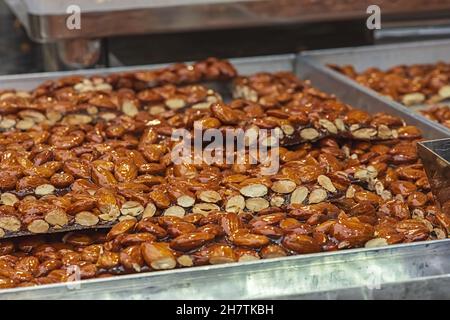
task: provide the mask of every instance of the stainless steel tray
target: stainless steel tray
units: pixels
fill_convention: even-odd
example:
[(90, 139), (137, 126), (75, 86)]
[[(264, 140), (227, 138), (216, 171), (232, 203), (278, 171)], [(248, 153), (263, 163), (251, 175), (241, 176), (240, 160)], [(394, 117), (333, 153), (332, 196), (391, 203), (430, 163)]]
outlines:
[[(79, 283), (79, 288), (73, 289), (77, 283), (50, 285), (27, 288), (20, 288), (0, 291), (0, 299), (166, 299), (238, 299), (303, 298), (325, 299), (332, 298), (349, 298), (358, 299), (385, 298), (405, 299), (410, 298), (450, 298), (450, 289), (439, 285), (435, 279), (448, 278), (450, 274), (450, 265), (448, 261), (450, 254), (450, 239), (419, 243), (395, 245), (377, 249), (358, 249), (318, 254), (311, 254), (236, 264), (209, 266), (115, 277), (116, 278), (86, 280)], [(411, 291), (404, 289), (413, 284), (422, 291)]]
[[(71, 289), (77, 284), (59, 284), (27, 288), (0, 290), (0, 299), (184, 299), (188, 297), (194, 299), (215, 299), (302, 298), (335, 298), (341, 296), (345, 298), (372, 298), (380, 295), (398, 298), (417, 298), (417, 293), (402, 289), (404, 285), (425, 287), (435, 285), (438, 278), (450, 277), (450, 264), (447, 263), (450, 256), (450, 239), (435, 241), (396, 245), (375, 249), (357, 249), (327, 253), (301, 255), (271, 260), (173, 270), (82, 281), (78, 289)], [(402, 108), (378, 100), (369, 93), (359, 91), (347, 82), (327, 77), (326, 73), (316, 71), (310, 66), (299, 60), (296, 55), (271, 56), (235, 59), (230, 59), (241, 74), (246, 74), (264, 71), (270, 72), (284, 70), (297, 72), (302, 78), (310, 78), (317, 87), (323, 90), (335, 93), (346, 102), (370, 112), (380, 111), (391, 112), (404, 118), (407, 122), (420, 126), (427, 138), (442, 137), (448, 133), (441, 130), (432, 123), (409, 113)], [(43, 81), (75, 73), (80, 74), (107, 73), (137, 69), (156, 68), (163, 65), (151, 65), (122, 68), (100, 69), (72, 72), (60, 72), (0, 77), (0, 88), (10, 88), (31, 89)], [(443, 289), (439, 291), (439, 298), (450, 298), (450, 292)]]
[(418, 145), (418, 153), (421, 158), (425, 168), (432, 190), (434, 196), (441, 209), (444, 214), (450, 215), (450, 138), (442, 139), (420, 142)]
[[(291, 54), (277, 55), (243, 58), (229, 59), (241, 74), (252, 74), (258, 72), (293, 71), (303, 79), (309, 79), (318, 88), (326, 92), (334, 94), (346, 103), (372, 113), (383, 111), (402, 117), (408, 123), (417, 126), (422, 129), (425, 138), (434, 139), (450, 137), (450, 131), (444, 127), (419, 115), (412, 113), (405, 107), (386, 98), (380, 97), (376, 92), (361, 86), (350, 79), (318, 63), (307, 56)], [(0, 89), (10, 89), (31, 90), (44, 81), (70, 75), (81, 74), (89, 75), (96, 74), (104, 74), (134, 70), (155, 69), (163, 67), (170, 64), (155, 64), (151, 65), (110, 68), (105, 68), (71, 71), (38, 73), (0, 76)]]
[[(322, 85), (327, 88), (340, 83), (349, 89), (345, 91), (336, 90), (336, 94), (342, 99), (351, 104), (362, 107), (358, 102), (369, 103), (371, 109), (377, 108), (381, 104), (390, 106), (394, 110), (398, 110), (410, 114), (412, 118), (404, 118), (410, 120), (412, 124), (416, 124), (416, 120), (431, 126), (445, 135), (430, 135), (425, 137), (436, 139), (450, 136), (450, 129), (421, 115), (418, 110), (422, 108), (413, 108), (407, 107), (384, 96), (369, 88), (363, 86), (352, 79), (328, 67), (327, 64), (348, 65), (353, 65), (356, 71), (362, 71), (370, 67), (385, 69), (398, 65), (405, 65), (419, 63), (434, 63), (440, 61), (450, 62), (450, 40), (443, 40), (439, 41), (427, 41), (396, 44), (322, 50), (306, 51), (299, 56), (300, 73), (312, 79), (315, 85)], [(361, 101), (362, 95), (366, 97)]]
[[(33, 73), (14, 75), (0, 75), (0, 90), (11, 88), (22, 90), (31, 90), (44, 81), (71, 75), (81, 75), (106, 74), (136, 70), (152, 70), (168, 66), (169, 64), (153, 64), (149, 65), (145, 65), (121, 67), (109, 68), (102, 68), (83, 70), (53, 72)], [(294, 71), (294, 67), (296, 63), (296, 54), (279, 55), (256, 57), (229, 59), (241, 74), (249, 74), (262, 71), (272, 72), (284, 70)]]

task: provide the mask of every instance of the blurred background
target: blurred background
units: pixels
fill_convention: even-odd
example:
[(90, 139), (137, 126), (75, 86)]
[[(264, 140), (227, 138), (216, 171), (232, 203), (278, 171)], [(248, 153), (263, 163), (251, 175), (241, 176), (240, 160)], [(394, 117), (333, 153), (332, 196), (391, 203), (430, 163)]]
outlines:
[[(126, 65), (135, 65), (200, 59), (208, 56), (235, 57), (276, 54), (297, 52), (301, 50), (365, 45), (369, 44), (442, 38), (450, 36), (450, 0), (396, 0), (392, 1), (316, 0), (138, 0), (127, 1), (111, 0), (0, 0), (0, 74), (9, 74)], [(66, 26), (67, 14), (65, 10), (69, 4), (77, 4), (81, 9), (81, 30), (69, 30)], [(366, 10), (371, 3), (381, 7), (381, 30), (370, 30), (365, 26), (369, 15)]]

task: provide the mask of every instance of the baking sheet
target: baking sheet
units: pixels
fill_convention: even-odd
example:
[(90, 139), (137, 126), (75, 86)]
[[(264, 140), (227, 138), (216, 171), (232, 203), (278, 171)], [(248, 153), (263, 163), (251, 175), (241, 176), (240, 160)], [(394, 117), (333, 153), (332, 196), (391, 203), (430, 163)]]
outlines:
[[(372, 102), (376, 104), (382, 103), (390, 106), (394, 109), (402, 110), (405, 113), (414, 114), (414, 118), (435, 127), (445, 135), (433, 135), (424, 137), (435, 139), (442, 138), (450, 136), (450, 130), (437, 122), (428, 119), (419, 112), (427, 107), (423, 105), (411, 107), (407, 107), (384, 96), (373, 90), (358, 83), (352, 79), (328, 67), (327, 64), (344, 65), (352, 65), (357, 72), (361, 72), (371, 67), (375, 67), (384, 70), (399, 65), (422, 64), (435, 63), (439, 61), (450, 62), (450, 40), (441, 40), (437, 41), (427, 41), (395, 44), (334, 49), (307, 51), (303, 52), (300, 56), (299, 61), (315, 79), (317, 75), (316, 84), (320, 86), (320, 81), (345, 83), (351, 89), (342, 95), (351, 102), (357, 100), (362, 95), (373, 97)], [(330, 80), (323, 80), (323, 78), (318, 78), (318, 75), (325, 75)], [(356, 95), (353, 99), (350, 95)]]
[[(398, 287), (408, 282), (427, 284), (433, 279), (450, 275), (450, 239), (388, 246), (383, 248), (345, 250), (333, 252), (293, 256), (282, 258), (224, 265), (207, 266), (113, 277), (114, 278), (86, 280), (78, 283), (48, 285), (29, 288), (20, 288), (0, 290), (0, 299), (184, 299), (188, 297), (195, 299), (236, 299), (291, 298), (327, 298), (327, 292), (341, 292), (359, 299), (368, 298), (373, 292), (387, 286), (393, 296)], [(425, 137), (441, 136), (447, 134), (436, 128), (434, 123), (425, 121), (397, 106), (385, 103), (377, 99), (367, 92), (361, 92), (346, 81), (330, 78), (321, 70), (317, 71), (307, 64), (301, 62), (296, 55), (279, 55), (273, 56), (233, 59), (231, 61), (241, 74), (249, 74), (262, 71), (271, 72), (284, 70), (297, 72), (302, 78), (310, 78), (317, 87), (325, 91), (336, 93), (343, 101), (370, 112), (385, 111), (401, 116), (409, 123), (420, 126), (424, 131)], [(59, 72), (27, 75), (5, 76), (0, 77), (0, 88), (11, 88), (31, 89), (43, 81), (71, 74), (90, 74), (118, 72), (139, 69), (154, 69), (165, 65), (144, 66), (71, 72)], [(410, 293), (405, 291), (395, 296), (397, 298), (408, 298)], [(450, 292), (446, 291), (442, 298), (450, 298)]]

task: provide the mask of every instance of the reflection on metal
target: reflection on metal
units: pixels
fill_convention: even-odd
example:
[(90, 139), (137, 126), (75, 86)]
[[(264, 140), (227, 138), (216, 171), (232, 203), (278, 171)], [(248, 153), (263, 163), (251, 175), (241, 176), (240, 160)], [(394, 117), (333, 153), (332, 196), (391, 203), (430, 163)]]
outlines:
[(90, 68), (104, 64), (102, 46), (101, 40), (95, 39), (73, 39), (69, 40), (59, 41), (55, 43), (42, 44), (42, 47), (45, 70), (51, 71)]
[(442, 25), (429, 25), (425, 26), (423, 25), (407, 26), (397, 26), (399, 25), (389, 26), (383, 25), (382, 29), (374, 31), (374, 39), (376, 43), (400, 42), (403, 41), (411, 41), (411, 39), (418, 40), (423, 40), (435, 38), (448, 38), (450, 35), (450, 21), (445, 21), (446, 24)]
[(441, 209), (445, 214), (450, 215), (450, 139), (441, 139), (437, 140), (418, 142), (418, 151), (421, 158), (431, 186), (432, 192), (441, 208)]
[(77, 39), (70, 41), (62, 41), (57, 43), (57, 48), (61, 62), (70, 67), (76, 69), (84, 68), (95, 65), (99, 61), (100, 57), (101, 44), (100, 40), (82, 39)]

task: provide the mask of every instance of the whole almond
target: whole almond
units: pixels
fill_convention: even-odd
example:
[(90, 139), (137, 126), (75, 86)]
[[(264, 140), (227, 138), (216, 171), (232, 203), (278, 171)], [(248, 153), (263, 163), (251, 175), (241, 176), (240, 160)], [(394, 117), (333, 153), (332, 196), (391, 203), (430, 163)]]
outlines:
[(34, 121), (32, 122), (38, 123), (42, 122), (46, 120), (46, 117), (41, 113), (37, 111), (31, 110), (22, 110), (24, 111), (20, 111), (18, 115), (23, 119), (30, 119)]
[(171, 99), (167, 99), (165, 102), (166, 106), (170, 109), (173, 110), (177, 110), (185, 107), (186, 106), (186, 102), (184, 100), (177, 98), (173, 98)]
[(280, 207), (284, 204), (285, 200), (282, 196), (273, 196), (270, 201), (270, 205), (274, 207)]
[(316, 129), (312, 128), (306, 128), (300, 131), (300, 137), (305, 140), (309, 141), (314, 140), (318, 138), (320, 134), (319, 133)]
[(144, 212), (144, 208), (139, 202), (133, 201), (128, 201), (124, 203), (123, 204), (120, 210), (123, 216), (124, 215), (129, 215), (134, 217), (138, 216)]
[(0, 217), (0, 228), (4, 229), (3, 230), (15, 232), (20, 230), (21, 226), (21, 223), (19, 219), (15, 217), (10, 216), (6, 216), (4, 217)]
[(123, 216), (118, 217), (118, 221), (120, 222), (125, 221), (132, 221), (136, 222), (137, 221), (136, 217), (134, 217), (130, 215), (124, 215), (126, 216), (121, 215)]
[(39, 233), (45, 233), (47, 232), (49, 228), (49, 224), (45, 221), (41, 219), (39, 219), (32, 221), (27, 227), (28, 231), (38, 234)]
[(333, 193), (337, 191), (330, 178), (324, 175), (319, 175), (318, 179), (317, 180), (320, 186), (321, 186), (328, 191)]
[(16, 122), (14, 119), (13, 119), (5, 118), (7, 119), (2, 119), (0, 122), (0, 128), (3, 129), (9, 129), (15, 126)]
[(426, 98), (424, 94), (422, 93), (417, 92), (413, 93), (405, 94), (402, 98), (402, 103), (407, 106), (410, 106), (420, 104), (424, 102)]
[(83, 211), (78, 213), (75, 216), (75, 222), (80, 225), (85, 226), (93, 226), (99, 223), (99, 218), (95, 215), (92, 213), (88, 211)]
[(378, 137), (380, 137), (382, 139), (388, 139), (393, 137), (393, 132), (388, 126), (384, 125), (380, 125), (378, 128)]
[(350, 185), (347, 190), (346, 193), (346, 198), (353, 198), (355, 194), (356, 190), (355, 189), (352, 185)]
[(192, 258), (188, 255), (181, 255), (181, 256), (177, 258), (177, 263), (184, 267), (190, 267), (194, 265)]
[(117, 116), (117, 115), (111, 112), (105, 112), (100, 114), (100, 118), (101, 118), (106, 121), (110, 121), (118, 117)]
[(245, 199), (244, 197), (240, 195), (235, 195), (237, 196), (230, 197), (227, 201), (225, 208), (225, 211), (228, 212), (232, 212), (237, 213), (241, 211), (245, 208)]
[(295, 190), (296, 186), (295, 182), (294, 182), (291, 180), (280, 180), (274, 182), (271, 188), (274, 192), (285, 194), (290, 193)]
[(286, 124), (282, 125), (281, 124), (281, 129), (284, 133), (285, 134), (289, 136), (293, 134), (294, 134), (295, 130), (293, 126)]
[(151, 202), (149, 202), (145, 208), (143, 214), (142, 218), (153, 217), (155, 215), (156, 211), (156, 206)]
[(118, 219), (120, 216), (120, 212), (117, 208), (117, 211), (112, 211), (109, 213), (100, 214), (98, 217), (103, 221), (112, 222), (118, 220)]
[(184, 217), (185, 213), (185, 209), (183, 207), (179, 206), (171, 206), (165, 210), (163, 215), (166, 216), (173, 216), (180, 217), (180, 218)]
[(197, 103), (191, 106), (192, 109), (201, 110), (205, 110), (210, 108), (212, 104), (212, 102), (200, 102), (198, 103)]
[(195, 204), (192, 210), (193, 213), (196, 213), (201, 214), (207, 216), (209, 213), (217, 211), (220, 211), (220, 207), (215, 204), (209, 203), (198, 203), (196, 204)]
[(261, 184), (250, 184), (252, 185), (248, 185), (240, 189), (240, 193), (245, 196), (250, 197), (261, 197), (266, 195), (268, 191), (267, 187), (265, 185)]
[(308, 200), (310, 204), (313, 204), (322, 202), (326, 200), (327, 198), (327, 193), (324, 189), (320, 188), (316, 189), (314, 189), (310, 194)]
[(91, 123), (93, 119), (92, 118), (91, 116), (84, 114), (73, 114), (65, 116), (62, 120), (62, 123), (70, 125), (79, 125)]
[(447, 237), (445, 233), (442, 229), (438, 228), (434, 228), (433, 231), (436, 236), (437, 239), (445, 239)]
[(366, 242), (365, 245), (366, 248), (373, 248), (378, 247), (387, 246), (388, 244), (387, 240), (384, 238), (375, 238)]
[(171, 250), (162, 243), (148, 243), (146, 242), (141, 244), (141, 249), (142, 255), (146, 263), (154, 269), (157, 270), (161, 270), (172, 269), (176, 267), (176, 260)]
[(133, 117), (138, 114), (139, 111), (137, 107), (132, 101), (126, 100), (125, 100), (122, 105), (122, 111), (128, 116)]
[(359, 129), (352, 132), (353, 136), (358, 139), (369, 140), (373, 137), (377, 135), (377, 130), (373, 128), (361, 128), (363, 129)]
[(212, 203), (216, 203), (220, 201), (221, 199), (221, 197), (219, 193), (215, 191), (211, 190), (207, 190), (205, 191), (201, 191), (199, 194), (199, 199), (205, 202)]
[(230, 125), (238, 124), (240, 119), (233, 109), (229, 107), (222, 103), (216, 103), (212, 105), (211, 106), (211, 111), (215, 117), (219, 119), (222, 123)]
[(269, 203), (266, 199), (257, 197), (259, 198), (250, 198), (246, 200), (246, 208), (251, 211), (256, 212), (258, 212), (269, 207)]
[(18, 129), (23, 130), (27, 130), (31, 128), (35, 125), (35, 123), (31, 118), (27, 118), (22, 120), (21, 120), (17, 122), (16, 127)]
[(55, 189), (56, 188), (52, 185), (50, 184), (44, 184), (37, 187), (36, 186), (35, 193), (36, 195), (41, 196), (52, 194), (54, 193)]
[(238, 262), (244, 262), (260, 260), (260, 258), (253, 255), (247, 254), (243, 254), (245, 255), (240, 256), (238, 260)]
[(192, 197), (187, 195), (183, 195), (177, 198), (177, 204), (182, 207), (186, 207), (185, 208), (193, 206), (195, 203), (195, 199)]
[(307, 197), (309, 193), (309, 192), (308, 188), (307, 188), (303, 186), (296, 188), (291, 195), (290, 202), (292, 204), (302, 204)]
[(2, 193), (0, 197), (0, 203), (4, 205), (12, 206), (19, 201), (19, 200), (16, 195), (12, 194), (13, 193), (5, 192), (7, 193)]
[(445, 85), (440, 88), (438, 93), (441, 98), (446, 99), (450, 97), (450, 87), (449, 85)]
[(343, 120), (339, 118), (337, 118), (336, 120), (335, 118), (334, 124), (335, 124), (337, 129), (342, 132), (345, 131), (346, 131), (345, 124)]
[(165, 106), (158, 105), (157, 106), (153, 106), (149, 108), (148, 112), (152, 115), (157, 115), (162, 113), (166, 111), (167, 110), (163, 107)]
[(129, 233), (132, 231), (136, 224), (136, 222), (131, 220), (127, 220), (118, 223), (113, 226), (108, 233), (105, 240), (109, 241), (123, 234)]
[(337, 134), (338, 132), (338, 130), (334, 123), (330, 121), (327, 119), (319, 119), (319, 124), (326, 129), (331, 133), (333, 134)]
[(54, 226), (63, 226), (68, 224), (68, 219), (67, 215), (64, 210), (60, 209), (59, 207), (48, 212), (45, 216), (45, 221), (51, 225)]

